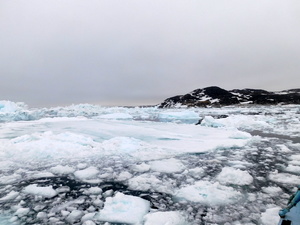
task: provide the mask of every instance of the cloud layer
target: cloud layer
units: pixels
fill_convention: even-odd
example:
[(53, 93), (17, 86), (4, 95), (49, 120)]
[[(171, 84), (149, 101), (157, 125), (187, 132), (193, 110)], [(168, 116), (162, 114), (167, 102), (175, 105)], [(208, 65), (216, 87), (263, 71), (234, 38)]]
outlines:
[(300, 87), (299, 73), (300, 69), (300, 2), (292, 0), (283, 1), (275, 0), (217, 1), (197, 0), (185, 1), (175, 0), (157, 1), (159, 0), (144, 1), (130, 0), (126, 1), (72, 0), (57, 1), (49, 0), (39, 1), (35, 0), (19, 1), (2, 1), (0, 9), (0, 71), (1, 75), (0, 92), (1, 98), (17, 101), (24, 101), (31, 105), (52, 105), (85, 102), (105, 104), (139, 104), (157, 103), (170, 96), (187, 92), (193, 89), (213, 85), (217, 85), (228, 89), (249, 87), (276, 90)]

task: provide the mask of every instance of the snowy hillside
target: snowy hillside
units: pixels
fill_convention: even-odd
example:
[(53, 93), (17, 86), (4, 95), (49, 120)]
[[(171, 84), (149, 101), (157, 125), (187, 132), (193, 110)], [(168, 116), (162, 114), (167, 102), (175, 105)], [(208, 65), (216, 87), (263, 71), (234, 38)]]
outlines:
[(104, 107), (86, 104), (52, 108), (30, 109), (24, 104), (0, 100), (0, 224), (78, 224), (91, 225), (95, 224), (174, 225), (227, 225), (232, 224), (255, 225), (259, 224), (266, 225), (276, 224), (279, 220), (278, 210), (286, 205), (288, 198), (300, 181), (300, 131), (300, 105), (295, 105), (210, 108), (162, 109), (157, 107), (141, 108)]
[(279, 92), (269, 92), (264, 90), (256, 89), (236, 89), (228, 91), (218, 87), (213, 86), (201, 89), (197, 89), (189, 93), (184, 95), (180, 95), (173, 97), (167, 99), (158, 106), (161, 108), (184, 107), (196, 107), (217, 106), (221, 106), (243, 104), (260, 104), (264, 105), (287, 104), (300, 104), (300, 89), (295, 89), (287, 90)]

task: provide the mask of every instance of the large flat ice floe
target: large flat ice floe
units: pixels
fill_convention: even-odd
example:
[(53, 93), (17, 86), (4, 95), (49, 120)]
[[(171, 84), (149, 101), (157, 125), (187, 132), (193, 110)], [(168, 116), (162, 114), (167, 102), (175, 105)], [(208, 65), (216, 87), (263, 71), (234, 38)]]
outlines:
[[(91, 120), (87, 121), (80, 119), (67, 122), (73, 128), (66, 132), (62, 127), (62, 121), (44, 122), (30, 122), (22, 123), (20, 129), (17, 124), (12, 130), (17, 129), (15, 135), (18, 135), (18, 131), (35, 128), (33, 133), (25, 134), (21, 131), (20, 136), (10, 139), (0, 140), (1, 145), (0, 149), (2, 158), (11, 161), (16, 161), (19, 163), (30, 161), (35, 162), (61, 159), (70, 160), (91, 157), (89, 158), (111, 155), (121, 155), (140, 160), (150, 160), (167, 158), (172, 156), (189, 153), (202, 153), (212, 151), (217, 149), (236, 148), (245, 146), (251, 139), (251, 135), (233, 128), (215, 129), (217, 128), (204, 127), (187, 124), (163, 123), (153, 123), (136, 121), (132, 122), (122, 121), (123, 122), (113, 121)], [(44, 131), (50, 128), (55, 131)], [(8, 127), (2, 131), (5, 134)]]

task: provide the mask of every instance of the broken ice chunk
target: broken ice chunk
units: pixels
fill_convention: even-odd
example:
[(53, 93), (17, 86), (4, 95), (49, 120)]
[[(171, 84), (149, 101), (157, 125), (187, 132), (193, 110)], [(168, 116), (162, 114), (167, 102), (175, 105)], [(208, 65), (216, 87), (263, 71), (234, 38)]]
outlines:
[(187, 223), (180, 213), (175, 211), (172, 211), (168, 212), (158, 212), (150, 213), (148, 214), (144, 217), (145, 221), (144, 225), (183, 225), (187, 225)]
[(75, 177), (77, 177), (77, 178), (82, 180), (95, 178), (98, 174), (99, 172), (97, 168), (92, 166), (90, 167), (89, 167), (85, 169), (74, 172)]
[(51, 198), (57, 195), (57, 192), (51, 187), (53, 186), (43, 187), (38, 187), (37, 184), (31, 184), (33, 185), (28, 185), (28, 186), (24, 188), (23, 192), (28, 194), (42, 196), (42, 197)]
[(55, 174), (62, 175), (73, 173), (75, 170), (75, 169), (69, 166), (67, 166), (57, 165), (57, 166), (50, 168), (50, 171)]
[(83, 192), (86, 194), (95, 195), (103, 194), (102, 193), (102, 189), (98, 187), (91, 187)]
[(1, 178), (0, 180), (0, 184), (11, 184), (16, 182), (20, 180), (21, 179), (21, 175), (17, 174), (12, 174), (14, 175), (4, 176), (0, 177)]
[(253, 181), (253, 177), (246, 171), (244, 171), (230, 167), (224, 167), (221, 172), (217, 177), (217, 179), (220, 183), (225, 184), (245, 185), (248, 185), (252, 183)]
[(13, 191), (12, 191), (5, 196), (1, 198), (0, 197), (0, 202), (2, 202), (12, 200), (16, 198), (19, 194), (19, 192)]
[(182, 201), (186, 201), (198, 202), (207, 205), (223, 205), (230, 204), (236, 202), (240, 200), (242, 196), (240, 192), (237, 191), (231, 187), (229, 187), (222, 185), (218, 182), (212, 183), (208, 181), (199, 181), (192, 185), (186, 186), (178, 190), (175, 195), (177, 200)]
[(103, 209), (99, 213), (95, 215), (94, 219), (99, 221), (116, 223), (135, 224), (141, 224), (144, 216), (148, 213), (150, 209), (150, 202), (141, 198), (127, 195), (121, 193), (117, 193), (114, 197), (109, 197), (107, 198)]
[(74, 210), (67, 216), (66, 221), (67, 221), (72, 224), (80, 219), (81, 219), (81, 218), (84, 214), (82, 211), (78, 210)]
[(171, 159), (167, 159), (158, 161), (153, 161), (149, 163), (152, 170), (159, 172), (168, 173), (175, 173), (182, 172), (185, 168), (185, 166), (180, 162), (182, 161), (172, 158)]
[(15, 212), (15, 216), (16, 214), (18, 217), (22, 217), (28, 214), (30, 210), (29, 208), (20, 208)]

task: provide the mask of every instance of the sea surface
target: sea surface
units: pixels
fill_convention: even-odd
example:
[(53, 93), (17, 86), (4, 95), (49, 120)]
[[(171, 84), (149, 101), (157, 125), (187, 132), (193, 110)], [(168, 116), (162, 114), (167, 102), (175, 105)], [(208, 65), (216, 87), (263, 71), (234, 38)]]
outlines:
[(300, 183), (300, 105), (260, 106), (234, 106), (218, 108), (194, 108), (160, 109), (156, 107), (131, 108), (121, 107), (104, 107), (86, 104), (47, 108), (30, 108), (23, 103), (0, 101), (0, 224), (86, 224), (117, 224), (158, 225), (168, 223), (174, 225), (239, 225), (266, 225), (277, 224), (279, 220), (278, 211), (286, 205), (290, 195), (294, 193)]

